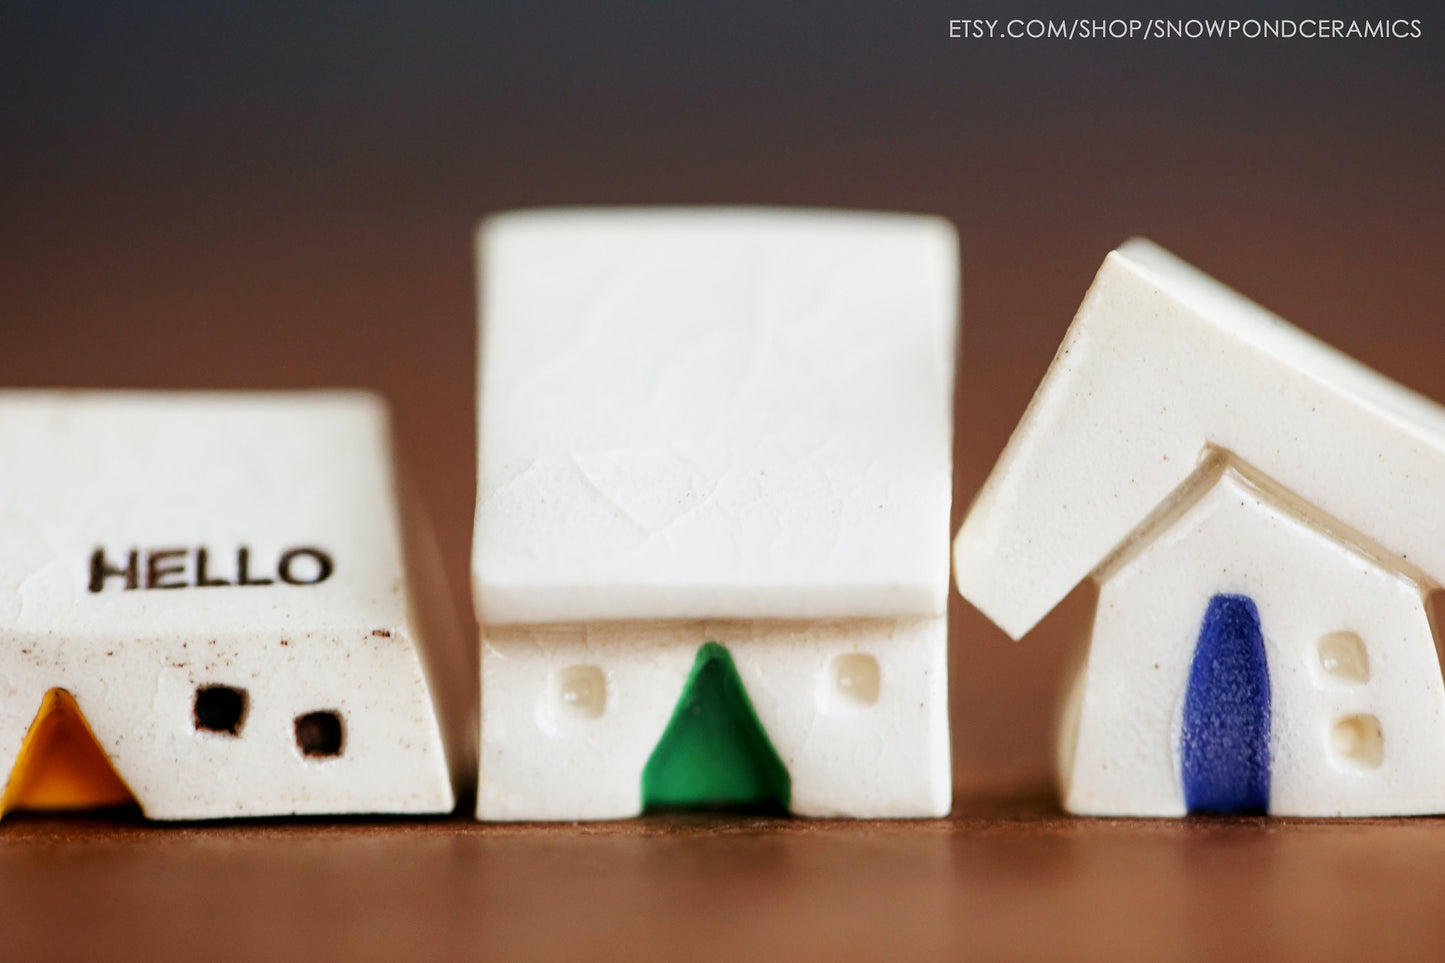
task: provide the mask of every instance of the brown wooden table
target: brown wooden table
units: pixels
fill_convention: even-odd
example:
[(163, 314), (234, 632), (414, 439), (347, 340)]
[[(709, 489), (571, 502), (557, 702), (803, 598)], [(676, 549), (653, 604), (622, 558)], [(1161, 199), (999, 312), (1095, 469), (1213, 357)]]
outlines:
[(0, 923), (5, 959), (250, 959), (863, 960), (938, 959), (1345, 960), (1438, 959), (1445, 942), (1445, 820), (1351, 821), (1242, 819), (1084, 820), (1062, 816), (1043, 799), (963, 800), (952, 819), (920, 822), (841, 822), (703, 815), (651, 817), (622, 823), (482, 826), (468, 820), (221, 823), (164, 828), (133, 821), (20, 816), (0, 826)]

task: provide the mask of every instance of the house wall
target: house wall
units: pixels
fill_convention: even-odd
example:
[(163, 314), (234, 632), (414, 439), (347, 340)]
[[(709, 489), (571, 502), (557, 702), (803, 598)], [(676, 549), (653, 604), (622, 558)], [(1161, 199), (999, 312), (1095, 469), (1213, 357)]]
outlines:
[[(7, 662), (0, 676), (0, 766), (7, 777), (46, 691), (56, 686), (70, 691), (103, 749), (150, 819), (181, 819), (333, 813), (440, 813), (455, 805), (439, 728), (414, 646), (400, 630), (384, 636), (366, 628), (321, 632), (270, 631), (246, 634), (117, 636), (60, 634), (4, 635)], [(198, 729), (193, 711), (198, 686), (224, 685), (246, 690), (248, 708), (237, 735)], [(317, 710), (335, 711), (345, 728), (341, 753), (323, 758), (303, 756), (297, 744), (295, 717)]]
[[(673, 712), (700, 645), (715, 640), (729, 649), (761, 724), (791, 776), (791, 810), (809, 816), (923, 817), (947, 814), (951, 791), (947, 702), (946, 618), (929, 619), (772, 622), (759, 621), (622, 623), (550, 626), (484, 626), (482, 632), (481, 772), (477, 815), (484, 819), (596, 819), (630, 817), (641, 812), (641, 773)], [(877, 700), (867, 700), (869, 657), (877, 664)], [(839, 685), (840, 674), (856, 684)]]
[[(1176, 816), (1185, 812), (1179, 761), (1180, 717), (1191, 661), (1209, 599), (1219, 593), (1248, 595), (1257, 605), (1263, 631), (1272, 699), (1270, 813), (1308, 815), (1404, 814), (1445, 811), (1445, 687), (1423, 596), (1428, 589), (1320, 529), (1314, 521), (1289, 512), (1271, 494), (1229, 469), (1196, 503), (1105, 575), (1100, 591), (1084, 678), (1071, 767), (1064, 778), (1065, 807), (1077, 813)], [(1356, 637), (1368, 671), (1350, 660)]]

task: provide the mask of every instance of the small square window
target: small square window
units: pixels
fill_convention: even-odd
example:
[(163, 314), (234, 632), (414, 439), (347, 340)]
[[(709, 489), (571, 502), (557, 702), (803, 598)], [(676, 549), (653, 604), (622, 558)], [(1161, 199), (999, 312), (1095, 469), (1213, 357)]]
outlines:
[(306, 757), (338, 757), (342, 752), (344, 740), (344, 729), (340, 715), (335, 710), (313, 711), (295, 718), (295, 731), (298, 748)]
[(196, 730), (238, 736), (245, 721), (248, 707), (247, 690), (223, 685), (207, 685), (196, 688), (193, 710), (194, 723)]

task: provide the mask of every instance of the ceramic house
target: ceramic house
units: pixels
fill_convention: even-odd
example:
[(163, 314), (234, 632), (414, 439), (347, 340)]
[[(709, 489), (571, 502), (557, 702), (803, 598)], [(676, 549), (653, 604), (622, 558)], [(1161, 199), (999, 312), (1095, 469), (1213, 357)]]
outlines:
[[(0, 762), (8, 770), (2, 809), (82, 808), (134, 801), (152, 819), (187, 819), (308, 813), (447, 812), (455, 803), (437, 703), (459, 720), (466, 714), (466, 658), (442, 605), (427, 603), (434, 560), (414, 517), (399, 508), (386, 413), (380, 401), (361, 393), (190, 394), (15, 391), (0, 393), (0, 743)], [(459, 767), (468, 756), (464, 724), (452, 747)]]
[(1146, 241), (1135, 239), (1108, 256), (1024, 417), (967, 516), (954, 546), (957, 583), (963, 595), (1014, 638), (1024, 635), (1081, 581), (1098, 587), (1087, 649), (1064, 709), (1059, 756), (1064, 805), (1075, 813), (1166, 816), (1193, 811), (1266, 811), (1273, 814), (1348, 815), (1427, 813), (1445, 810), (1445, 698), (1430, 605), (1445, 575), (1445, 410), (1328, 347)]
[(633, 816), (649, 807), (772, 804), (809, 816), (939, 816), (951, 805), (946, 658), (952, 388), (957, 320), (957, 251), (950, 224), (922, 216), (723, 208), (537, 211), (501, 215), (482, 224), (478, 243), (481, 286), (479, 495), (474, 538), (474, 599), (481, 626), (481, 755), (477, 815), (484, 819), (591, 819)]

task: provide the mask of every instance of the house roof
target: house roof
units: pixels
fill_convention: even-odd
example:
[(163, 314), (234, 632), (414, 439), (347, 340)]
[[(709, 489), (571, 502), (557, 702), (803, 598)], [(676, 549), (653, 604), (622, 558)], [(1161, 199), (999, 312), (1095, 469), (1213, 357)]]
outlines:
[(1372, 540), (1437, 583), (1445, 582), (1445, 540), (1438, 537), (1445, 496), (1445, 409), (1313, 338), (1146, 240), (1135, 239), (1108, 255), (1034, 398), (968, 513), (955, 543), (955, 572), (960, 593), (1015, 639), (1026, 633), (1172, 495), (1211, 450), (1225, 449), (1324, 513)]
[(481, 620), (499, 623), (685, 618), (828, 618), (941, 614), (947, 600), (952, 390), (957, 320), (957, 250), (952, 226), (936, 218), (903, 215), (723, 208), (562, 210), (505, 214), (485, 222), (478, 232), (481, 285), (479, 494), (474, 544), (474, 597)]
[[(199, 645), (221, 633), (267, 628), (302, 630), (349, 626), (404, 627), (407, 614), (386, 409), (377, 398), (361, 392), (215, 393), (0, 391), (0, 624), (8, 631), (68, 635), (74, 640), (192, 634)], [(248, 548), (251, 578), (272, 577), (273, 586), (145, 589), (147, 552), (176, 550), (159, 561), (160, 583), (194, 582), (197, 547), (208, 549), (209, 578), (236, 581), (237, 549)], [(283, 551), (315, 547), (330, 556), (335, 574), (315, 585), (283, 585), (275, 574)], [(124, 568), (130, 551), (138, 551), (138, 589), (126, 590), (124, 576), (107, 578), (100, 592), (89, 591), (92, 554), (103, 549), (107, 562)], [(302, 581), (320, 574), (315, 557), (297, 557), (292, 575)]]

